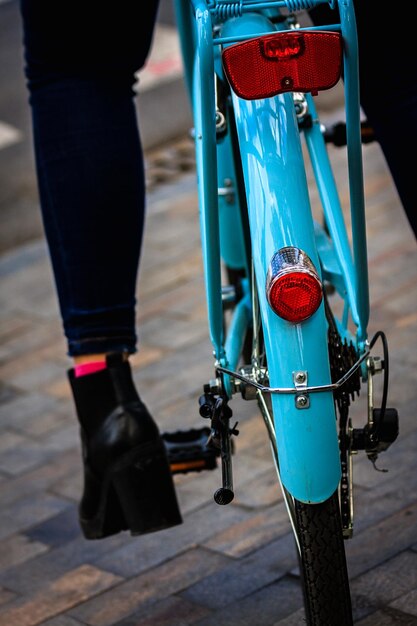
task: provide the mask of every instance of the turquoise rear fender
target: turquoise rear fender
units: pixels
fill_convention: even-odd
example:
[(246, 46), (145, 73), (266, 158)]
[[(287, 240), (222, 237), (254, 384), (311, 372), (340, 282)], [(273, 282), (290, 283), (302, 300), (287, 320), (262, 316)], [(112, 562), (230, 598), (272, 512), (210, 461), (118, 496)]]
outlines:
[[(291, 94), (285, 94), (263, 100), (247, 101), (232, 95), (248, 206), (253, 258), (260, 306), (271, 387), (294, 387), (293, 373), (300, 370), (307, 372), (309, 386), (319, 386), (331, 383), (327, 344), (327, 327), (323, 302), (311, 319), (299, 324), (292, 324), (279, 318), (272, 310), (267, 301), (265, 289), (268, 267), (273, 254), (284, 246), (296, 246), (306, 252), (320, 274), (320, 269), (299, 133)], [(332, 496), (340, 480), (340, 461), (334, 400), (331, 392), (310, 393), (310, 408), (296, 409), (294, 394), (273, 394), (272, 398), (281, 477), (286, 488), (296, 499), (306, 502), (320, 502)], [(273, 28), (269, 21), (259, 16), (249, 16), (245, 26), (245, 16), (229, 22), (223, 36), (245, 35), (256, 21), (256, 31), (270, 32)]]

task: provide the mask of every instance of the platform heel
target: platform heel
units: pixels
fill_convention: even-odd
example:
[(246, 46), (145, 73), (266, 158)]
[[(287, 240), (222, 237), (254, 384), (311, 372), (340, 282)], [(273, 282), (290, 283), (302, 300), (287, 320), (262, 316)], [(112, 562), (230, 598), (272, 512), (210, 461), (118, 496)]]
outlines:
[(129, 363), (120, 355), (112, 355), (107, 358), (107, 369), (77, 378), (71, 369), (68, 373), (80, 427), (84, 473), (84, 487), (79, 506), (79, 522), (82, 531), (86, 539), (100, 539), (128, 529), (133, 536), (165, 529), (182, 523), (173, 480), (164, 444), (156, 424), (136, 391)]
[(164, 446), (159, 445), (145, 454), (141, 454), (128, 463), (115, 469), (111, 483), (116, 495), (125, 519), (132, 535), (137, 535), (161, 530), (181, 523), (181, 516), (179, 511), (171, 474)]

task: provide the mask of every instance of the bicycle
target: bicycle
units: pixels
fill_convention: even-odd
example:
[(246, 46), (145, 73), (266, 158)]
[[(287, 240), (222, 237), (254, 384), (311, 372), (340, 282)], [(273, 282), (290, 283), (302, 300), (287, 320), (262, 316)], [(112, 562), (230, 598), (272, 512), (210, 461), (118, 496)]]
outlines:
[[(214, 378), (204, 385), (199, 402), (201, 416), (210, 420), (210, 428), (164, 436), (173, 473), (215, 468), (221, 460), (222, 484), (213, 497), (220, 506), (232, 502), (234, 495), (232, 460), (237, 425), (231, 426), (232, 412), (229, 404), (235, 394), (257, 402), (269, 433), (272, 454), (294, 532), (303, 583), (306, 616), (309, 624), (353, 624), (344, 541), (353, 535), (353, 456), (363, 450), (372, 462), (398, 438), (398, 411), (387, 406), (389, 365), (387, 340), (383, 330), (368, 338), (369, 305), (362, 155), (362, 142), (372, 140), (372, 129), (360, 119), (357, 40), (353, 2), (338, 0), (338, 22), (319, 27), (298, 23), (298, 13), (312, 8), (324, 0), (174, 0), (194, 127), (197, 180), (209, 330), (214, 356)], [(328, 130), (320, 123), (313, 96), (336, 85), (343, 75), (346, 123)], [(352, 232), (347, 229), (326, 142), (347, 147)], [(367, 385), (368, 413), (364, 428), (353, 428), (348, 409), (363, 385)], [(310, 163), (322, 205), (321, 219), (313, 218), (306, 169)], [(383, 389), (380, 407), (375, 407), (373, 378), (383, 371)], [(333, 310), (333, 293), (344, 302), (341, 314)], [(371, 355), (377, 340), (382, 342), (383, 358)], [(224, 274), (229, 284), (221, 286)]]

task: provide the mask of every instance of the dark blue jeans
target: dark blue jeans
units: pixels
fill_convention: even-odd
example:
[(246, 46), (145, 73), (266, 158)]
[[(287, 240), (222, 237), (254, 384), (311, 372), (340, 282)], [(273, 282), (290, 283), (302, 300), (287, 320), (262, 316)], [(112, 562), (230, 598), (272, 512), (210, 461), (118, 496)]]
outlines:
[(157, 0), (138, 1), (120, 0), (117, 4), (94, 0), (21, 0), (24, 37), (25, 69), (32, 113), (34, 147), (42, 216), (52, 263), (69, 355), (121, 351), (134, 352), (136, 348), (135, 295), (144, 221), (145, 201), (143, 157), (137, 123), (133, 88), (136, 72), (144, 65), (149, 51), (158, 4)]

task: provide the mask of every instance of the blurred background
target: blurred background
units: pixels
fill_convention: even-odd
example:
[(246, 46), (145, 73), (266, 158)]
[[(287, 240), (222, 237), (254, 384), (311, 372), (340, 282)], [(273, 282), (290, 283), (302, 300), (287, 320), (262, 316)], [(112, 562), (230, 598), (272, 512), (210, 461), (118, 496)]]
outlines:
[[(29, 106), (23, 71), (22, 32), (18, 0), (0, 0), (0, 221), (0, 253), (43, 235), (38, 204), (33, 157)], [(140, 115), (140, 124), (144, 149), (148, 150), (184, 134), (190, 126), (190, 114), (182, 79), (182, 69), (178, 41), (174, 24), (173, 6), (171, 0), (161, 0), (151, 57), (146, 68), (142, 73), (138, 85), (141, 96), (136, 100)]]

